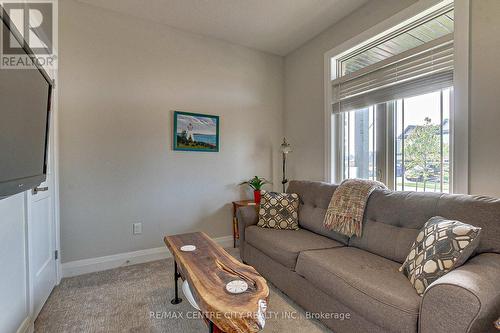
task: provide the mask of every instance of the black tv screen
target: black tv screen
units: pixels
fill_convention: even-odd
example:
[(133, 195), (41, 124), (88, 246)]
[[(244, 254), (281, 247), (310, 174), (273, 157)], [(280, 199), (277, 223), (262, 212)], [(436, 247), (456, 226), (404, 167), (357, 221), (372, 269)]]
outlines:
[[(52, 82), (43, 70), (38, 68), (28, 69), (10, 69), (0, 68), (0, 198), (12, 195), (36, 187), (45, 180), (47, 168), (47, 157), (50, 101), (52, 86)], [(2, 29), (9, 29), (10, 22), (4, 12), (2, 16)], [(30, 50), (26, 46), (25, 53), (30, 56)]]

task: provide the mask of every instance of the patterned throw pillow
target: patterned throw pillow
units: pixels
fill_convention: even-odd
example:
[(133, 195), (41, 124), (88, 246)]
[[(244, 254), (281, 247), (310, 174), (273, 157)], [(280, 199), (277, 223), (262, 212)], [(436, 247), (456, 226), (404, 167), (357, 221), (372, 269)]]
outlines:
[(299, 198), (297, 194), (293, 194), (272, 192), (262, 191), (260, 205), (258, 226), (277, 229), (281, 229), (298, 230), (298, 216)]
[(417, 236), (405, 261), (399, 270), (403, 272), (407, 276), (419, 295), (423, 295), (427, 287), (433, 282), (453, 269), (458, 267), (464, 263), (470, 256), (479, 244), (479, 239), (481, 228), (477, 227), (457, 221), (449, 220), (439, 217), (432, 217), (422, 228)]

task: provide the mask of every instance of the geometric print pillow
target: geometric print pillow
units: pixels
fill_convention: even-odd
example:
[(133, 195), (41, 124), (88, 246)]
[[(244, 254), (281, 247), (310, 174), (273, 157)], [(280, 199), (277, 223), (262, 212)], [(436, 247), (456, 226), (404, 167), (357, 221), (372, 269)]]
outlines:
[(261, 191), (261, 199), (259, 213), (259, 220), (257, 225), (263, 227), (278, 229), (298, 230), (298, 216), (299, 198), (297, 194), (279, 193), (275, 192)]
[(416, 238), (405, 261), (399, 270), (407, 276), (419, 295), (422, 295), (430, 284), (453, 269), (458, 267), (466, 261), (478, 246), (481, 229), (458, 221), (448, 220), (442, 217), (437, 216), (430, 219), (422, 228)]

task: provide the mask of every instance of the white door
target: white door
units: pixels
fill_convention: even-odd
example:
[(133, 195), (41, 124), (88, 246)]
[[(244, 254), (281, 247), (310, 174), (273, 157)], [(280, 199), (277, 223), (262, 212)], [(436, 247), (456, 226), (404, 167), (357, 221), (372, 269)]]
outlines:
[(47, 180), (33, 191), (27, 191), (27, 202), (29, 262), (31, 293), (31, 303), (34, 319), (36, 317), (55, 286), (57, 282), (57, 273), (55, 245), (56, 235), (54, 215), (54, 185), (52, 167), (53, 155), (53, 141), (51, 136), (49, 143), (49, 152), (47, 176)]

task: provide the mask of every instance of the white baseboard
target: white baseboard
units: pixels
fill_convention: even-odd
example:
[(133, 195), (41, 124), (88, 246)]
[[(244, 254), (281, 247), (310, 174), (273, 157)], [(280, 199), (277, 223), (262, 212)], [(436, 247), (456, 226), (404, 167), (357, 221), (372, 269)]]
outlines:
[[(62, 277), (71, 277), (94, 272), (102, 271), (119, 267), (143, 263), (172, 257), (166, 246), (161, 247), (137, 251), (122, 253), (106, 256), (73, 261), (62, 264)], [(231, 247), (233, 244), (233, 236), (225, 236), (223, 237), (215, 238), (214, 241), (223, 247)]]
[(22, 323), (18, 329), (16, 333), (33, 333), (34, 331), (34, 323), (31, 319), (31, 316), (30, 316), (26, 318), (25, 319)]

